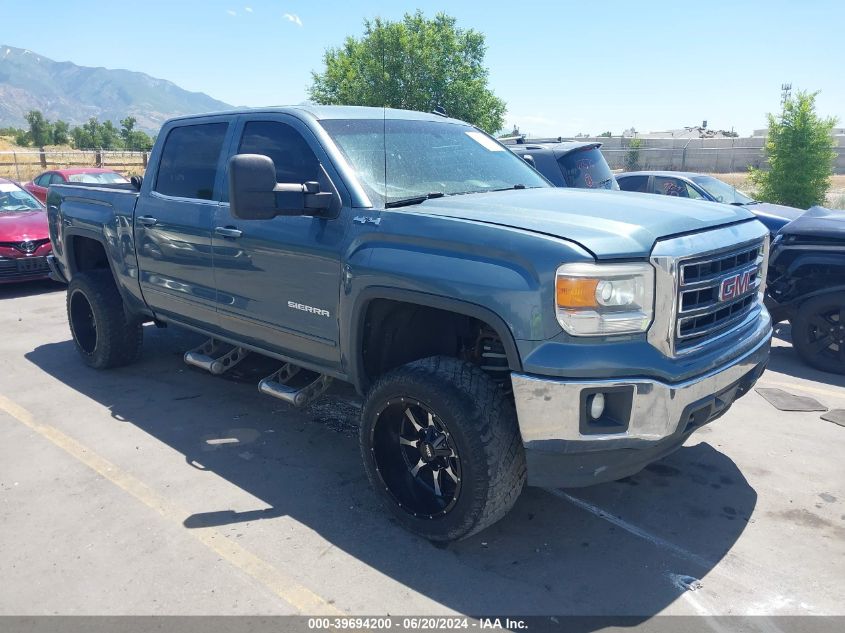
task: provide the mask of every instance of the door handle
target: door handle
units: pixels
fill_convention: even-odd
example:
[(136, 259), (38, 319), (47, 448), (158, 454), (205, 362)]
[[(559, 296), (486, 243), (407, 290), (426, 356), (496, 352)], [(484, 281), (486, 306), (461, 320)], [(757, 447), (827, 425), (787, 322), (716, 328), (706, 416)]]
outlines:
[(232, 239), (241, 237), (242, 231), (233, 227), (215, 227), (215, 233), (223, 237)]
[(142, 224), (142, 225), (147, 227), (151, 227), (157, 224), (158, 222), (157, 218), (150, 216), (139, 216), (137, 219), (138, 223)]

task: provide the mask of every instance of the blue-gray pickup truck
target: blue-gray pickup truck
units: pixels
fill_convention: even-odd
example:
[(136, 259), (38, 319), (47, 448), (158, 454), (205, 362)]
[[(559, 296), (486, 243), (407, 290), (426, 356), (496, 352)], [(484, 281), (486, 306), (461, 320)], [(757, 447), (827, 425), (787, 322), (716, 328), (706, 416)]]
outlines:
[(120, 187), (55, 185), (48, 194), (53, 274), (68, 281), (67, 308), (72, 337), (83, 360), (93, 368), (115, 367), (138, 359), (145, 323), (182, 326), (206, 335), (207, 343), (186, 353), (185, 361), (219, 375), (254, 353), (278, 360), (279, 368), (258, 383), (259, 391), (299, 407), (320, 396), (334, 379), (351, 383), (364, 398), (359, 447), (374, 491), (405, 527), (431, 540), (447, 541), (471, 535), (506, 515), (525, 486), (584, 486), (626, 477), (679, 447), (694, 430), (720, 416), (755, 383), (768, 362), (771, 320), (761, 300), (767, 266), (768, 232), (746, 209), (618, 192), (556, 188), (496, 140), (464, 122), (432, 114), (367, 108), (300, 106), (175, 118), (162, 127), (144, 178)]

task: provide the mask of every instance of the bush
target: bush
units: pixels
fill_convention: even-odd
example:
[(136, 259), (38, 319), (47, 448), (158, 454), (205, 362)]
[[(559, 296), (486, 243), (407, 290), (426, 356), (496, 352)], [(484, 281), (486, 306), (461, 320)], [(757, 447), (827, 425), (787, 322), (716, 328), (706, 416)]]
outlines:
[(768, 136), (764, 151), (769, 164), (768, 170), (750, 169), (750, 179), (757, 186), (756, 196), (761, 200), (801, 208), (805, 208), (824, 203), (829, 186), (836, 154), (832, 132), (837, 120), (833, 117), (821, 118), (815, 111), (815, 98), (818, 93), (810, 93), (799, 91), (793, 96), (788, 94), (784, 100), (782, 111), (777, 117), (768, 113)]
[(625, 171), (636, 171), (640, 169), (640, 150), (642, 146), (642, 141), (638, 138), (633, 138), (628, 141), (627, 145), (628, 149), (625, 153), (624, 160), (624, 165)]

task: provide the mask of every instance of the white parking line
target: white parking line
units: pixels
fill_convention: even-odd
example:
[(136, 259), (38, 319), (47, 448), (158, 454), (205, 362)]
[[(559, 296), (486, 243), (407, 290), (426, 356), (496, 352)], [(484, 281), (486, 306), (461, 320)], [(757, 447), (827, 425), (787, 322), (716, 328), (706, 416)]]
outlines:
[[(774, 608), (798, 604), (802, 611), (810, 615), (828, 615), (821, 612), (808, 601), (800, 601), (782, 596), (782, 588), (775, 587), (771, 582), (777, 580), (786, 585), (786, 578), (770, 569), (764, 569), (739, 557), (732, 553), (727, 553), (721, 560), (717, 570), (717, 563), (700, 556), (629, 522), (599, 507), (569, 494), (559, 489), (544, 489), (549, 493), (576, 506), (600, 518), (657, 547), (668, 551), (680, 558), (703, 568), (709, 577), (722, 577), (731, 585), (758, 597)], [(704, 605), (704, 600), (690, 594), (689, 589), (680, 582), (682, 576), (670, 573), (667, 577), (670, 583), (678, 589), (682, 598), (700, 615), (710, 615), (710, 627), (717, 631), (721, 630), (721, 625), (711, 618), (719, 615), (727, 615), (732, 612), (723, 604), (721, 613), (715, 613)], [(765, 620), (761, 626), (763, 631), (782, 631), (771, 620)], [(752, 606), (749, 613), (733, 612), (737, 615), (751, 615), (757, 613)], [(746, 578), (755, 578), (752, 590), (748, 585)], [(735, 575), (726, 567), (733, 567), (741, 573)]]
[(548, 492), (577, 506), (604, 520), (609, 522), (644, 540), (650, 542), (656, 546), (671, 551), (677, 556), (707, 569), (713, 569), (715, 563), (664, 539), (648, 532), (598, 507), (560, 490), (556, 489), (547, 489)]

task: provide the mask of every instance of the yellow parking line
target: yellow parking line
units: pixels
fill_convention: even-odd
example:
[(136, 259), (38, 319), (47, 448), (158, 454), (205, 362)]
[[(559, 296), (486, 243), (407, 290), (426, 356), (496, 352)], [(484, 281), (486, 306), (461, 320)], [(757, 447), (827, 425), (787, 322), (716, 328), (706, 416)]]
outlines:
[(784, 387), (801, 391), (805, 391), (818, 394), (832, 396), (836, 398), (845, 399), (845, 388), (838, 388), (830, 389), (805, 385), (798, 383), (793, 383), (771, 380), (764, 378), (759, 381), (758, 386), (771, 386)]
[[(76, 440), (50, 425), (38, 422), (32, 413), (6, 397), (0, 394), (0, 409), (129, 494), (165, 518), (181, 526), (188, 513), (157, 493), (144, 483), (94, 452)], [(226, 561), (255, 579), (303, 614), (338, 615), (344, 614), (321, 597), (283, 573), (265, 561), (209, 526), (185, 531)]]

